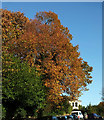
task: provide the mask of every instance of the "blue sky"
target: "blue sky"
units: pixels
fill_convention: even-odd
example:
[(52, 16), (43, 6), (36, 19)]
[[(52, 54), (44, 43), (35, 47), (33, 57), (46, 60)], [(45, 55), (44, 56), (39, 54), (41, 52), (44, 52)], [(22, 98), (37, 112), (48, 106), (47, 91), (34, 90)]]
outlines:
[(10, 3), (4, 2), (3, 1), (2, 6), (3, 9), (7, 9), (13, 11), (20, 11), (24, 13), (24, 15), (28, 17), (33, 19), (37, 12), (44, 11), (50, 11), (54, 12), (59, 15), (58, 16), (62, 24), (63, 25), (69, 29), (71, 34), (72, 34), (73, 38), (71, 42), (74, 46), (78, 44), (79, 46), (79, 52), (81, 53), (81, 57), (82, 57), (84, 61), (87, 61), (89, 65), (93, 67), (92, 78), (93, 76), (93, 82), (92, 84), (88, 86), (89, 90), (90, 91), (84, 92), (83, 91), (83, 95), (79, 98), (82, 102), (82, 105), (87, 106), (85, 105), (89, 105), (90, 102), (93, 105), (95, 105), (101, 102), (102, 82), (102, 3), (100, 2), (16, 2), (8, 2)]

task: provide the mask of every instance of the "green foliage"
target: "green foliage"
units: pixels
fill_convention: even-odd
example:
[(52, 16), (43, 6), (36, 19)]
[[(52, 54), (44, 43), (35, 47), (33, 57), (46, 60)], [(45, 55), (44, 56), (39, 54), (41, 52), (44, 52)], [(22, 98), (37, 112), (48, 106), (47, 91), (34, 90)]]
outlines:
[(22, 108), (18, 108), (16, 111), (14, 116), (16, 119), (25, 118), (27, 113), (25, 112), (27, 111)]
[(83, 106), (80, 106), (79, 108), (82, 112), (83, 113), (87, 112), (87, 114), (94, 113), (95, 113), (104, 117), (104, 102), (101, 102), (97, 105), (92, 105), (90, 103), (87, 107)]
[(91, 104), (91, 103), (87, 106), (87, 110), (88, 114), (89, 114), (93, 112), (93, 108)]
[(87, 113), (86, 107), (81, 105), (79, 105), (79, 110), (83, 111), (82, 112), (83, 115), (86, 111)]
[(97, 107), (97, 113), (100, 115), (104, 117), (104, 102), (100, 102)]
[(67, 110), (68, 114), (70, 114), (72, 110), (72, 106), (70, 104), (68, 108), (67, 107), (68, 111)]
[(2, 106), (2, 119), (4, 120), (6, 116), (6, 110), (4, 106)]
[(91, 106), (93, 105), (90, 104), (86, 107), (87, 111), (88, 114), (93, 113), (97, 113), (97, 111), (98, 107), (95, 105)]
[(28, 113), (28, 107), (36, 110), (41, 108), (44, 107), (43, 101), (44, 103), (45, 99), (45, 89), (43, 85), (43, 82), (41, 81), (41, 77), (34, 67), (30, 67), (27, 63), (28, 62), (23, 62), (18, 59), (19, 58), (13, 57), (13, 56), (9, 54), (3, 53), (3, 75), (2, 80), (3, 78), (2, 85), (3, 94), (2, 96), (3, 100), (3, 104), (6, 109), (7, 109), (7, 116), (10, 115), (8, 112), (12, 111), (11, 112), (11, 116), (15, 115), (14, 114), (14, 113), (19, 107), (22, 108), (26, 109)]
[(63, 96), (63, 101), (61, 101), (61, 102), (56, 104), (51, 102), (49, 104), (49, 101), (46, 105), (46, 106), (43, 111), (45, 111), (43, 113), (44, 117), (46, 115), (59, 115), (70, 114), (72, 110), (72, 107), (69, 103), (69, 101), (67, 97), (65, 96)]

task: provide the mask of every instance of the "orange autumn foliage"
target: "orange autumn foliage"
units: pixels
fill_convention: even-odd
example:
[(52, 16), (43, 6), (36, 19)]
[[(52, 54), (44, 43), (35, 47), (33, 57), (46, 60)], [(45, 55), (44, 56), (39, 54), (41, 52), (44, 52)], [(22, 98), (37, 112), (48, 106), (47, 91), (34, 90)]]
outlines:
[(72, 36), (69, 32), (68, 28), (65, 28), (61, 23), (56, 14), (50, 11), (51, 12), (41, 12), (36, 14), (36, 18), (33, 20), (28, 21), (25, 26), (25, 29), (22, 35), (18, 37), (15, 37), (11, 40), (6, 41), (6, 44), (8, 52), (15, 54), (15, 56), (21, 57), (22, 60), (28, 60), (28, 62), (31, 66), (35, 66), (40, 72), (43, 76), (44, 85), (46, 86), (47, 90), (47, 100), (58, 103), (63, 97), (62, 98), (63, 93), (67, 93), (70, 97), (70, 99), (75, 99), (80, 96), (83, 90), (87, 90), (86, 88), (88, 84), (92, 83), (90, 72), (92, 71), (92, 67), (91, 67), (80, 57), (80, 53), (78, 51), (78, 46), (73, 46), (71, 42), (70, 41), (72, 40)]
[(2, 13), (1, 17), (2, 15), (2, 24), (1, 22), (2, 26), (2, 40), (3, 46), (4, 46), (6, 42), (13, 41), (11, 40), (15, 38), (18, 39), (20, 35), (24, 33), (24, 29), (27, 22), (29, 22), (29, 19), (28, 18), (24, 16), (24, 14), (18, 11), (19, 12), (12, 12), (5, 9), (6, 10), (1, 9)]

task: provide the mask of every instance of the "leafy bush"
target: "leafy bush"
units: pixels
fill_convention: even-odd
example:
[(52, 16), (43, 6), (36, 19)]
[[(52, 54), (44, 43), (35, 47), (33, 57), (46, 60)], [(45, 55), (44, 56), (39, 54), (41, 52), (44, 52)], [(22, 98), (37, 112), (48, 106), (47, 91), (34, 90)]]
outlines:
[(14, 118), (16, 119), (25, 118), (27, 113), (26, 114), (26, 110), (23, 109), (25, 108), (18, 108), (15, 113)]
[(6, 112), (6, 110), (4, 106), (2, 106), (2, 120), (5, 120)]
[(43, 107), (44, 105), (43, 103), (45, 100), (44, 86), (41, 80), (41, 75), (39, 75), (39, 74), (35, 67), (30, 67), (27, 62), (21, 62), (21, 60), (20, 59), (13, 56), (9, 54), (3, 53), (3, 75), (2, 79), (3, 79), (2, 83), (3, 96), (2, 94), (3, 101), (2, 99), (4, 107), (8, 110), (7, 111), (6, 117), (11, 120), (11, 119), (14, 115), (16, 110), (21, 111), (23, 114), (23, 109), (22, 112), (20, 108), (24, 108), (28, 113), (28, 108), (31, 108), (30, 112), (32, 112), (32, 109), (38, 110), (38, 109)]

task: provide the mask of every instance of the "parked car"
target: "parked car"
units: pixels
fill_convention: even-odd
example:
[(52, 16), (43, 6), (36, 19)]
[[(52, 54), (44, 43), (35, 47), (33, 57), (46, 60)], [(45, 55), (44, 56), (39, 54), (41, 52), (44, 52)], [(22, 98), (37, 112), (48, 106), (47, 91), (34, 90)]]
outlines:
[(99, 119), (103, 119), (103, 117), (99, 115), (98, 114)]
[(73, 111), (72, 110), (71, 115), (74, 116), (74, 119), (83, 119), (84, 117), (81, 111)]
[(78, 120), (78, 116), (76, 114), (72, 114), (74, 120)]
[(90, 113), (92, 114), (88, 114), (88, 119), (102, 119), (102, 117), (101, 116), (96, 114), (97, 113)]
[(74, 117), (71, 115), (66, 115), (67, 119), (68, 120), (74, 120)]

